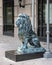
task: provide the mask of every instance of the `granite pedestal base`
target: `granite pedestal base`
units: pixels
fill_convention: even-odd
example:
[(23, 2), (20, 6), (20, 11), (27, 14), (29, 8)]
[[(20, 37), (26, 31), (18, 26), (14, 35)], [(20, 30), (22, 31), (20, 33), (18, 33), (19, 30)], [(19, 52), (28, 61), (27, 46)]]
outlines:
[(32, 53), (24, 54), (20, 54), (16, 53), (16, 50), (12, 50), (10, 51), (6, 51), (5, 53), (5, 57), (16, 62), (18, 61), (22, 61), (32, 59), (39, 58), (43, 57), (44, 52)]

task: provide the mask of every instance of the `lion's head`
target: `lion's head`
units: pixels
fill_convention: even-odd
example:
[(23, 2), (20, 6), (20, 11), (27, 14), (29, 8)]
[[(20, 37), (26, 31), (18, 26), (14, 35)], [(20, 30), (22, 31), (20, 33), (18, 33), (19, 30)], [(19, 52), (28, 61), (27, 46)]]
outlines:
[(31, 21), (28, 15), (23, 13), (19, 14), (19, 15), (17, 19), (16, 24), (18, 28), (18, 35), (24, 37), (25, 35), (29, 35), (28, 34), (32, 28)]

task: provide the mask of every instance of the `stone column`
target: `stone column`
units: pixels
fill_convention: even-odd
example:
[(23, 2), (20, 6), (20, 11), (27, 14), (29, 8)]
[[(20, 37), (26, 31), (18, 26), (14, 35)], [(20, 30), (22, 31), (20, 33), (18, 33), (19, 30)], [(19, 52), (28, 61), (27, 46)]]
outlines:
[(37, 34), (38, 22), (38, 0), (35, 0), (35, 33)]
[(34, 17), (35, 12), (35, 8), (34, 10), (35, 7), (34, 6), (35, 2), (34, 4), (35, 0), (32, 0), (32, 28), (34, 32), (35, 30), (35, 26), (34, 28), (35, 24), (35, 18), (34, 20), (35, 15)]

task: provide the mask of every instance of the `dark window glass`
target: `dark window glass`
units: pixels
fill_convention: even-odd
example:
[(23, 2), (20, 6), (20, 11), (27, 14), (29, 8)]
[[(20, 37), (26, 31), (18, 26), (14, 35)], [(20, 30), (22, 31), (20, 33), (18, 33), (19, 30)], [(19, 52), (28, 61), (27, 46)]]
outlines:
[[(38, 0), (38, 29), (37, 33), (40, 38), (41, 36), (41, 40), (43, 37), (45, 39), (47, 35), (46, 33), (47, 27), (46, 17), (47, 15), (47, 0), (39, 0), (41, 1)], [(49, 26), (50, 36), (50, 40), (52, 36), (52, 0), (49, 0), (50, 4), (49, 2), (50, 6), (50, 17)]]
[(14, 36), (14, 0), (3, 0), (3, 34), (7, 35)]

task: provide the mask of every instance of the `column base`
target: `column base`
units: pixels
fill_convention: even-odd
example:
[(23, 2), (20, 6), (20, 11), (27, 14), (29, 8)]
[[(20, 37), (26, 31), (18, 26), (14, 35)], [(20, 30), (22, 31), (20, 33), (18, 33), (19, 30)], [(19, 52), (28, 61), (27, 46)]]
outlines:
[(44, 58), (52, 58), (52, 53), (50, 52), (45, 52), (44, 54)]

